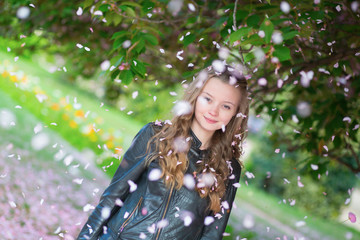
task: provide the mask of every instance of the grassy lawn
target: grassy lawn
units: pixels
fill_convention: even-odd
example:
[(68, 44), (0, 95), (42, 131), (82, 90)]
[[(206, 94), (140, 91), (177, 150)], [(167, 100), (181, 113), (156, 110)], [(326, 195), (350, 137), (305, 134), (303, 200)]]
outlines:
[[(296, 205), (292, 207), (287, 204), (279, 203), (282, 199), (275, 197), (253, 187), (242, 184), (242, 186), (239, 190), (239, 194), (236, 195), (239, 202), (247, 202), (278, 221), (295, 229), (311, 239), (324, 239), (320, 237), (327, 237), (327, 239), (346, 239), (345, 237), (349, 232), (353, 234), (353, 239), (360, 239), (360, 233), (354, 229), (346, 226), (338, 222), (319, 218), (308, 213), (303, 210), (296, 207)], [(296, 227), (296, 222), (303, 221), (307, 224), (302, 227)], [(318, 234), (322, 234), (319, 237)]]
[[(76, 97), (77, 103), (81, 104), (83, 109), (96, 113), (102, 117), (108, 126), (122, 131), (124, 139), (124, 148), (127, 148), (132, 139), (141, 127), (143, 124), (136, 121), (121, 111), (106, 104), (102, 105), (102, 102), (96, 98), (93, 94), (84, 91), (65, 81), (60, 81), (58, 72), (51, 73), (40, 67), (37, 62), (34, 62), (28, 59), (20, 59), (16, 63), (17, 68), (25, 73), (38, 77), (38, 85), (46, 92), (52, 95), (68, 96), (68, 98), (72, 100)], [(13, 62), (14, 56), (5, 52), (0, 52), (0, 59), (4, 60), (7, 59)]]
[[(103, 103), (92, 94), (84, 91), (73, 85), (59, 79), (60, 75), (56, 72), (50, 73), (40, 67), (37, 63), (24, 59), (20, 59), (14, 62), (14, 57), (7, 53), (0, 52), (0, 64), (3, 64), (2, 69), (9, 73), (0, 75), (0, 89), (9, 96), (19, 105), (26, 108), (48, 127), (56, 131), (64, 138), (79, 150), (89, 149), (99, 155), (96, 163), (100, 166), (106, 168), (109, 175), (112, 176), (116, 169), (119, 162), (111, 155), (116, 151), (124, 152), (129, 146), (133, 138), (143, 124), (136, 121), (126, 114), (115, 108)], [(28, 80), (23, 84), (31, 86), (31, 90), (20, 90), (22, 82), (15, 82), (10, 81), (12, 72), (20, 73), (26, 76)], [(37, 93), (44, 94), (50, 98), (40, 103), (36, 96)], [(52, 109), (53, 105), (59, 105), (65, 101), (66, 106), (59, 110)], [(91, 136), (86, 137), (81, 133), (85, 130), (90, 132)], [(79, 110), (82, 114), (82, 120), (75, 115)], [(63, 120), (65, 116), (74, 115), (72, 119)], [(76, 110), (75, 105), (80, 106), (80, 109)], [(88, 113), (89, 118), (83, 116)], [(76, 123), (79, 119), (83, 123)], [(18, 88), (15, 84), (20, 84)], [(71, 110), (65, 109), (69, 107)]]

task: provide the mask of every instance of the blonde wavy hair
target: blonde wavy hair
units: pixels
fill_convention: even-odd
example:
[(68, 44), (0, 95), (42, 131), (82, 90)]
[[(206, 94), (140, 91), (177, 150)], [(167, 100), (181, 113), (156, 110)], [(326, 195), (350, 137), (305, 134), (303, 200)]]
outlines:
[(171, 124), (164, 124), (159, 132), (158, 131), (148, 143), (147, 148), (149, 151), (151, 142), (155, 144), (155, 149), (147, 159), (148, 165), (157, 158), (162, 171), (161, 176), (164, 180), (167, 187), (175, 186), (179, 190), (183, 185), (183, 180), (188, 164), (187, 154), (190, 146), (188, 145), (185, 151), (174, 148), (174, 140), (179, 138), (184, 139), (190, 137), (190, 129), (194, 116), (194, 111), (197, 98), (201, 93), (208, 80), (212, 78), (216, 78), (226, 83), (234, 85), (240, 92), (240, 99), (236, 113), (227, 125), (224, 132), (220, 129), (215, 132), (210, 141), (206, 157), (198, 167), (197, 173), (212, 173), (215, 178), (213, 186), (196, 187), (197, 191), (202, 198), (209, 197), (209, 209), (216, 213), (220, 211), (221, 200), (226, 190), (226, 183), (230, 174), (230, 170), (226, 161), (233, 159), (238, 160), (241, 165), (240, 157), (242, 153), (242, 144), (247, 134), (247, 124), (249, 109), (249, 104), (246, 79), (234, 69), (227, 67), (223, 73), (217, 73), (210, 67), (201, 71), (184, 92), (182, 100), (188, 102), (191, 106), (192, 111), (189, 114), (172, 117)]

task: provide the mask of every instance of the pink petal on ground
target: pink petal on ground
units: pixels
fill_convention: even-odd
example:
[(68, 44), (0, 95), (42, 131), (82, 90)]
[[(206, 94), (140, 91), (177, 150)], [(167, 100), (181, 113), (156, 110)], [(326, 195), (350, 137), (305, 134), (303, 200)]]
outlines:
[(353, 223), (357, 222), (356, 221), (356, 215), (354, 213), (350, 212), (349, 211), (348, 216), (349, 220)]

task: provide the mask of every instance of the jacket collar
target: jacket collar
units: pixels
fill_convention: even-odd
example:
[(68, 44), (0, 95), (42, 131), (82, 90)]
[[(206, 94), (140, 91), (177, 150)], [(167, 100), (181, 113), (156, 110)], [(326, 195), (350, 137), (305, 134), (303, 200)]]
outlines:
[(202, 143), (195, 134), (190, 127), (190, 134), (192, 138), (192, 143), (191, 147), (196, 148), (194, 149), (200, 150), (201, 144), (202, 146)]

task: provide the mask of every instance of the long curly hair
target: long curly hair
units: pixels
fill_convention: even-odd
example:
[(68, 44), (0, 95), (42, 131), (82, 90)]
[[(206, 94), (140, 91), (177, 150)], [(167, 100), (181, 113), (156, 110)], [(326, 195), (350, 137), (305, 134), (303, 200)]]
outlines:
[[(190, 104), (191, 110), (189, 114), (175, 115), (170, 123), (164, 123), (160, 131), (156, 133), (148, 143), (147, 148), (150, 149), (150, 142), (154, 143), (156, 151), (153, 150), (147, 161), (148, 164), (158, 158), (162, 172), (161, 176), (164, 180), (167, 187), (175, 186), (179, 190), (183, 185), (184, 175), (189, 163), (187, 157), (190, 145), (186, 143), (190, 136), (190, 130), (194, 115), (196, 100), (201, 93), (208, 80), (212, 78), (216, 78), (226, 83), (234, 85), (240, 92), (240, 99), (236, 113), (226, 126), (225, 131), (221, 129), (215, 131), (210, 141), (209, 147), (205, 159), (198, 164), (198, 180), (207, 173), (213, 178), (211, 186), (197, 184), (196, 190), (202, 198), (209, 197), (209, 209), (216, 213), (220, 211), (221, 207), (221, 200), (224, 195), (228, 178), (231, 173), (227, 162), (232, 159), (237, 159), (241, 165), (240, 157), (243, 151), (242, 144), (247, 134), (247, 124), (249, 109), (249, 104), (247, 88), (247, 82), (243, 75), (227, 65), (224, 72), (216, 72), (210, 67), (202, 70), (186, 89), (183, 96), (182, 100)], [(181, 143), (185, 143), (185, 148), (177, 148), (174, 142), (178, 142), (180, 138)]]

